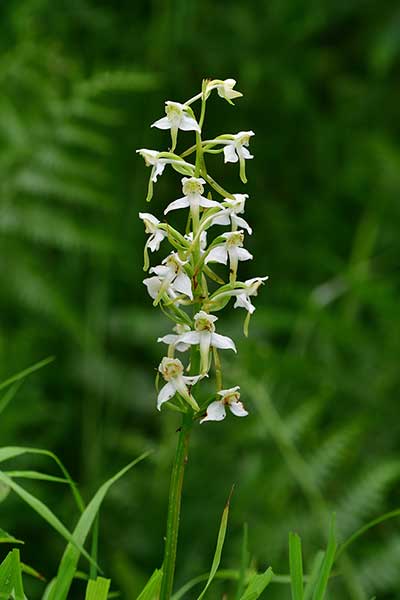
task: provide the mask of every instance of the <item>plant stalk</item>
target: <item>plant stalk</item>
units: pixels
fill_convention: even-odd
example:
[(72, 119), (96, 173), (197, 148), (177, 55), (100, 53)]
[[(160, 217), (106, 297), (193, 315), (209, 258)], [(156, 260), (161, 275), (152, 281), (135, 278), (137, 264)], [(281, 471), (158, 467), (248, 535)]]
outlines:
[(174, 578), (180, 518), (181, 501), (184, 475), (185, 468), (188, 458), (189, 440), (192, 423), (192, 412), (183, 415), (182, 425), (179, 431), (179, 436), (171, 475), (167, 521), (166, 539), (165, 544), (163, 568), (163, 575), (160, 594), (160, 600), (170, 600), (172, 594)]

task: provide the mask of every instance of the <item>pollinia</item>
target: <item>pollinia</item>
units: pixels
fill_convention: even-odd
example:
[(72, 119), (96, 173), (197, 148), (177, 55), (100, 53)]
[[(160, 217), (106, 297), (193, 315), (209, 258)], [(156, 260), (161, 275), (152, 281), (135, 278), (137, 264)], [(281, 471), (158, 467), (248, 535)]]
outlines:
[[(236, 83), (234, 79), (218, 80), (203, 80), (201, 92), (183, 103), (167, 101), (165, 108), (166, 115), (153, 123), (152, 127), (170, 131), (171, 147), (169, 151), (137, 150), (151, 169), (148, 187), (147, 202), (153, 198), (155, 184), (168, 165), (182, 176), (182, 196), (166, 206), (163, 214), (172, 221), (161, 221), (155, 216), (146, 212), (139, 213), (148, 235), (144, 251), (144, 268), (151, 275), (143, 281), (153, 302), (174, 322), (173, 331), (157, 339), (168, 348), (159, 365), (157, 409), (164, 406), (183, 413), (189, 413), (201, 423), (208, 421), (220, 421), (226, 417), (226, 406), (235, 416), (242, 417), (248, 414), (241, 401), (239, 386), (223, 390), (220, 350), (237, 350), (234, 341), (218, 331), (216, 313), (229, 306), (232, 299), (234, 308), (243, 308), (247, 313), (244, 323), (244, 331), (246, 336), (250, 318), (255, 309), (251, 299), (268, 277), (257, 277), (243, 281), (238, 280), (239, 263), (254, 258), (244, 247), (245, 236), (252, 234), (252, 229), (243, 216), (248, 195), (241, 193), (230, 193), (208, 173), (206, 162), (207, 155), (223, 153), (224, 163), (238, 163), (241, 182), (246, 183), (246, 161), (253, 158), (248, 149), (254, 131), (241, 131), (235, 134), (224, 134), (203, 140), (202, 134), (208, 98), (214, 93), (230, 103), (243, 95), (234, 89)], [(210, 373), (215, 375), (216, 393), (203, 402), (199, 400), (198, 387)], [(194, 144), (179, 154), (176, 150), (179, 132), (189, 132), (195, 136)], [(150, 267), (149, 252), (153, 253), (168, 244), (173, 248), (159, 265)], [(176, 210), (187, 211), (186, 231), (181, 232), (173, 226), (173, 217)], [(212, 268), (216, 262), (229, 268), (225, 278), (221, 278)], [(191, 108), (197, 101), (200, 105), (199, 116)]]

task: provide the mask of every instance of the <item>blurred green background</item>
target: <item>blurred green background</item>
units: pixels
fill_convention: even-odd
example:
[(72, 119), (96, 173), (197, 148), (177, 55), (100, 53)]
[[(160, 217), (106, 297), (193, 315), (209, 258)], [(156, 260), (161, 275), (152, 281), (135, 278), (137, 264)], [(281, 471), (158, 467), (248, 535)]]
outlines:
[[(258, 297), (248, 340), (242, 334), (243, 311), (232, 311), (222, 319), (221, 330), (237, 339), (239, 355), (224, 359), (226, 386), (239, 384), (251, 417), (204, 425), (194, 432), (185, 488), (177, 579), (178, 585), (209, 568), (222, 509), (232, 483), (236, 483), (223, 567), (238, 568), (243, 523), (248, 522), (251, 553), (259, 569), (271, 564), (277, 573), (288, 572), (287, 537), (290, 528), (299, 532), (308, 558), (324, 543), (324, 511), (337, 510), (339, 539), (344, 539), (365, 521), (400, 504), (399, 410), (398, 406), (400, 331), (399, 297), (400, 155), (399, 140), (400, 11), (399, 2), (294, 0), (152, 0), (110, 2), (89, 0), (10, 0), (0, 3), (0, 278), (0, 380), (51, 354), (57, 361), (28, 379), (0, 421), (1, 445), (25, 445), (49, 448), (62, 457), (88, 498), (102, 481), (149, 446), (157, 451), (113, 489), (101, 513), (100, 562), (123, 598), (133, 599), (162, 557), (169, 474), (179, 420), (174, 414), (155, 411), (154, 375), (162, 350), (154, 339), (168, 331), (169, 323), (152, 307), (142, 282), (143, 227), (136, 214), (149, 208), (144, 201), (149, 172), (135, 153), (136, 148), (167, 148), (168, 135), (148, 126), (163, 114), (164, 99), (183, 101), (197, 92), (203, 77), (234, 77), (244, 95), (233, 108), (221, 100), (211, 100), (206, 123), (207, 135), (253, 129), (252, 150), (256, 158), (247, 164), (248, 186), (241, 185), (236, 167), (213, 161), (214, 176), (232, 191), (250, 193), (246, 214), (255, 231), (247, 246), (256, 258), (241, 270), (244, 277), (268, 274), (271, 278)], [(351, 561), (332, 586), (336, 598), (400, 598), (400, 524), (392, 521), (372, 531), (351, 549)], [(0, 526), (26, 541), (21, 558), (51, 578), (62, 553), (63, 541), (16, 498), (9, 496), (1, 505)], [(73, 502), (61, 485), (29, 485), (72, 527), (76, 518)], [(170, 170), (158, 183), (150, 210), (160, 216), (165, 205), (177, 197), (180, 178)], [(271, 600), (290, 598), (285, 585), (269, 586)], [(45, 462), (20, 459), (21, 468), (48, 468)], [(216, 585), (213, 597), (220, 598), (230, 584)], [(43, 585), (32, 582), (32, 596)]]

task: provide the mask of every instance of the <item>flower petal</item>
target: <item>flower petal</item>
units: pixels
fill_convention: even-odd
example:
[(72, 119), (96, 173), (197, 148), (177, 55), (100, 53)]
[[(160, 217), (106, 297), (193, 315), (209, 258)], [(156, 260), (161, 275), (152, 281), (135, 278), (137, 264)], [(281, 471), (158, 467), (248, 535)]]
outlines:
[(178, 292), (182, 293), (187, 296), (191, 299), (193, 299), (191, 280), (187, 274), (181, 271), (175, 279), (172, 285), (173, 289)]
[(234, 401), (229, 404), (229, 407), (231, 411), (235, 416), (242, 417), (247, 416), (249, 413), (245, 409), (242, 402), (240, 401)]
[(245, 219), (234, 214), (232, 216), (232, 222), (236, 224), (239, 228), (245, 229), (251, 236), (252, 232), (252, 229)]
[(234, 144), (233, 143), (231, 144), (225, 145), (223, 150), (224, 152), (224, 161), (225, 163), (229, 162), (236, 163), (239, 159), (236, 152)]
[(220, 203), (216, 201), (210, 200), (202, 196), (200, 196), (199, 201), (199, 205), (204, 208), (208, 208), (221, 206), (220, 205)]
[(200, 333), (195, 331), (191, 331), (182, 335), (181, 340), (183, 343), (191, 345), (195, 345), (199, 344), (200, 340)]
[(186, 208), (190, 206), (189, 200), (186, 196), (176, 200), (169, 204), (165, 210), (164, 209), (164, 214), (166, 214), (172, 210), (176, 210), (182, 208)]
[(229, 225), (230, 223), (230, 216), (228, 212), (221, 211), (225, 213), (223, 214), (217, 214), (215, 218), (212, 219), (212, 225)]
[(253, 259), (253, 255), (244, 248), (237, 248), (237, 256), (239, 261), (244, 261)]
[(231, 349), (235, 352), (237, 352), (235, 344), (231, 338), (216, 333), (212, 333), (211, 336), (211, 345), (214, 347), (222, 349)]
[(154, 122), (151, 126), (152, 127), (154, 127), (165, 130), (170, 129), (171, 129), (171, 123), (167, 116), (162, 118)]
[(175, 387), (174, 386), (171, 382), (169, 382), (163, 386), (160, 391), (158, 395), (157, 402), (157, 406), (158, 410), (160, 410), (163, 403), (167, 402), (169, 400), (175, 395), (176, 391)]
[(206, 416), (199, 422), (202, 423), (208, 421), (220, 421), (224, 419), (226, 415), (225, 407), (223, 402), (219, 401), (214, 401), (208, 406)]
[(158, 338), (157, 341), (158, 342), (162, 342), (169, 345), (177, 343), (176, 342), (180, 336), (175, 334), (168, 334), (166, 335)]
[(183, 130), (184, 131), (194, 131), (201, 132), (200, 127), (194, 118), (188, 115), (184, 114), (183, 115), (179, 124), (179, 129)]
[(207, 256), (205, 260), (206, 265), (210, 262), (216, 262), (222, 264), (227, 264), (228, 257), (228, 253), (226, 248), (225, 245), (218, 245), (212, 249)]
[(155, 300), (157, 298), (161, 285), (161, 281), (159, 277), (155, 276), (150, 278), (144, 279), (143, 283), (147, 288), (147, 290), (151, 298)]
[(238, 294), (236, 301), (234, 305), (234, 309), (235, 308), (239, 307), (244, 308), (251, 314), (253, 314), (255, 310), (256, 310), (254, 306), (251, 302), (248, 296), (244, 293), (239, 295)]

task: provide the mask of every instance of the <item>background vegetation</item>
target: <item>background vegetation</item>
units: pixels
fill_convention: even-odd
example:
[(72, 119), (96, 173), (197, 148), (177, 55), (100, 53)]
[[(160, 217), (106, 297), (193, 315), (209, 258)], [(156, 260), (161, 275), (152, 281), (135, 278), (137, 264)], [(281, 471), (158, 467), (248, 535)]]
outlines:
[[(182, 100), (196, 92), (203, 77), (235, 77), (244, 96), (234, 109), (226, 103), (210, 104), (209, 134), (254, 129), (253, 160), (248, 166), (249, 187), (244, 190), (233, 167), (227, 188), (249, 192), (248, 219), (256, 230), (249, 245), (256, 263), (243, 268), (246, 275), (270, 274), (270, 281), (260, 294), (248, 341), (241, 334), (242, 314), (234, 313), (224, 324), (224, 332), (238, 340), (239, 356), (226, 361), (227, 385), (240, 383), (251, 415), (245, 422), (233, 419), (200, 427), (194, 434), (186, 482), (177, 583), (208, 570), (221, 512), (232, 483), (236, 482), (223, 566), (238, 566), (243, 522), (248, 522), (251, 553), (260, 569), (271, 564), (276, 572), (288, 572), (287, 535), (290, 528), (300, 532), (306, 557), (326, 542), (321, 527), (326, 511), (336, 510), (341, 540), (367, 520), (400, 504), (399, 412), (398, 408), (400, 331), (399, 301), (400, 203), (399, 97), (400, 17), (398, 2), (271, 0), (213, 2), (209, 0), (96, 1), (92, 0), (9, 0), (0, 4), (0, 276), (0, 380), (51, 354), (57, 361), (29, 378), (0, 420), (2, 445), (32, 445), (58, 452), (89, 497), (103, 480), (150, 446), (157, 451), (112, 490), (101, 514), (100, 562), (124, 598), (133, 599), (155, 566), (161, 563), (170, 464), (178, 421), (173, 414), (156, 414), (153, 382), (161, 351), (154, 339), (169, 326), (151, 306), (142, 283), (143, 227), (136, 214), (143, 209), (148, 174), (134, 149), (165, 146), (166, 136), (147, 125), (161, 116), (163, 99)], [(374, 530), (352, 548), (346, 576), (355, 591), (351, 597), (341, 575), (335, 581), (336, 597), (400, 598), (400, 529), (392, 520)], [(0, 526), (26, 541), (21, 558), (51, 578), (63, 549), (63, 542), (12, 494), (1, 505)], [(62, 485), (29, 485), (69, 523), (75, 522), (73, 502)], [(171, 172), (158, 183), (152, 207), (159, 215), (162, 207), (176, 197), (178, 179)], [(285, 586), (268, 587), (268, 598), (287, 598)], [(32, 469), (32, 459), (20, 458), (18, 464)], [(227, 588), (214, 587), (216, 599)], [(43, 585), (33, 581), (32, 594)]]

